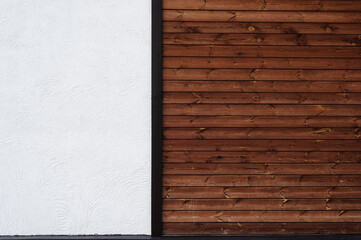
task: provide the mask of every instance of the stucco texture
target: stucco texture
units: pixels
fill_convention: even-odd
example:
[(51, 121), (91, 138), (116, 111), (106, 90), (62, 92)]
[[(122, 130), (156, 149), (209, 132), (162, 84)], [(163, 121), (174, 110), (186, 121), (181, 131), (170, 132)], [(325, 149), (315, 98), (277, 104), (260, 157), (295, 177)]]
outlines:
[(64, 0), (59, 1), (43, 0), (1, 0), (0, 7), (0, 235), (69, 234), (150, 234), (150, 179), (151, 163), (150, 159), (151, 87), (150, 73), (151, 63), (151, 2), (147, 0)]

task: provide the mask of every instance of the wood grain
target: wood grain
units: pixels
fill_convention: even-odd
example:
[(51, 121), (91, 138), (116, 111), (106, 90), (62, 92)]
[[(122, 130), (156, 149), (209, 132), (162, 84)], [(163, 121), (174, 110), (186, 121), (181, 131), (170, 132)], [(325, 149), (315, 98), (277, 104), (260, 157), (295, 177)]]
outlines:
[(166, 68), (239, 68), (258, 68), (267, 69), (271, 68), (282, 69), (361, 69), (361, 59), (339, 59), (311, 58), (222, 58), (200, 57), (164, 57), (163, 67)]
[(250, 235), (274, 234), (278, 235), (283, 234), (356, 234), (361, 232), (361, 223), (320, 223), (314, 223), (316, 222), (308, 223), (267, 223), (229, 223), (220, 222), (216, 223), (163, 223), (164, 234), (175, 235), (183, 234), (196, 235), (207, 235), (211, 234), (218, 235), (237, 235), (252, 234)]
[(361, 110), (361, 105), (289, 105), (284, 104), (282, 105), (270, 104), (266, 105), (254, 104), (253, 105), (247, 104), (237, 104), (239, 105), (231, 104), (226, 105), (218, 104), (164, 104), (164, 115), (177, 115), (200, 116), (215, 116), (213, 115), (222, 116), (305, 116), (309, 117), (316, 116), (350, 116), (359, 117)]
[(361, 28), (360, 24), (354, 24), (346, 23), (348, 24), (328, 23), (272, 23), (268, 22), (264, 23), (248, 22), (189, 22), (175, 21), (173, 22), (163, 22), (163, 32), (166, 33), (250, 33), (273, 34), (348, 34), (361, 34)]
[(163, 21), (207, 21), (205, 22), (214, 21), (218, 21), (251, 22), (278, 22), (282, 23), (286, 22), (288, 23), (293, 22), (300, 23), (304, 22), (323, 23), (361, 23), (361, 12), (354, 12), (351, 14), (347, 12), (334, 12), (331, 14), (327, 12), (300, 12), (302, 11), (294, 12), (272, 11), (205, 11), (183, 10), (163, 10)]
[(279, 199), (285, 200), (286, 199), (324, 199), (325, 201), (328, 199), (352, 199), (354, 198), (361, 199), (361, 187), (282, 187), (277, 187), (164, 187), (163, 195), (165, 199), (175, 198), (178, 199), (210, 199), (208, 198), (221, 199), (246, 198)]
[(305, 163), (313, 164), (314, 163), (361, 163), (361, 152), (305, 152), (276, 152), (272, 151), (266, 152), (242, 152), (238, 151), (232, 152), (209, 151), (205, 152), (189, 151), (173, 151), (171, 152), (163, 151), (163, 162), (166, 163), (238, 163), (261, 163), (265, 164), (274, 163), (286, 163), (290, 164)]
[(299, 117), (279, 116), (163, 116), (163, 127), (196, 127), (200, 128), (215, 127), (281, 127), (279, 126), (288, 127), (304, 127), (319, 128), (342, 127), (352, 127), (356, 133), (361, 126), (361, 117), (340, 117), (334, 116), (330, 117), (314, 116)]
[(166, 92), (163, 95), (163, 103), (193, 104), (197, 103), (216, 104), (244, 104), (248, 103), (253, 104), (346, 104), (344, 105), (353, 104), (361, 104), (361, 93), (319, 93), (321, 92), (313, 93), (242, 93), (238, 93), (228, 92), (226, 93), (216, 92)]
[(163, 140), (163, 149), (166, 151), (360, 151), (361, 140)]
[(245, 10), (247, 11), (251, 10), (272, 11), (277, 11), (281, 10), (286, 11), (361, 11), (361, 1), (348, 1), (350, 0), (343, 1), (323, 0), (319, 1), (315, 0), (304, 0), (296, 2), (292, 2), (279, 0), (257, 1), (249, 0), (206, 0), (208, 1), (200, 0), (185, 0), (181, 1), (177, 0), (166, 0), (163, 4), (163, 9), (181, 9), (204, 10)]
[[(185, 175), (180, 174), (176, 175), (163, 175), (163, 182), (165, 187), (229, 187), (275, 187), (280, 186), (284, 187), (295, 186), (305, 187), (336, 186), (342, 187), (349, 186), (357, 187), (361, 186), (361, 181), (360, 179), (361, 175), (337, 175), (333, 174), (329, 175), (276, 175), (272, 174), (262, 175), (216, 175), (212, 174), (206, 175)], [(293, 166), (297, 168), (297, 165)]]
[(357, 58), (361, 56), (361, 47), (340, 47), (318, 46), (228, 46), (212, 45), (208, 46), (202, 45), (201, 46), (195, 45), (163, 45), (163, 56), (179, 56), (224, 57), (260, 57), (264, 58), (271, 57), (279, 57), (294, 58), (298, 57), (319, 58), (321, 57), (326, 58)]
[(332, 210), (346, 211), (351, 210), (361, 210), (361, 199), (335, 199), (327, 201), (320, 199), (296, 199), (285, 201), (281, 199), (163, 199), (163, 206), (164, 210), (185, 211), (189, 211), (226, 210), (235, 211), (239, 210), (246, 211), (254, 210), (259, 211), (274, 211), (289, 210), (293, 211), (301, 210), (305, 211)]
[(185, 80), (183, 81), (191, 80), (243, 80), (247, 81), (251, 80), (253, 81), (257, 80), (264, 81), (273, 81), (277, 80), (282, 81), (356, 81), (361, 81), (361, 70), (314, 70), (308, 69), (309, 70), (270, 69), (262, 69), (258, 68), (250, 69), (214, 69), (210, 68), (206, 69), (186, 69), (173, 68), (169, 69), (163, 69), (163, 80)]

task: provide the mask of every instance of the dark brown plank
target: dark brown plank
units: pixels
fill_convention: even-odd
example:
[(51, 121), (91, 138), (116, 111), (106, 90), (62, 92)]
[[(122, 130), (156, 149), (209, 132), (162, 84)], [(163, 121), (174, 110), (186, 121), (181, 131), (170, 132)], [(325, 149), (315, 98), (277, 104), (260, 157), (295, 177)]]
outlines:
[(271, 92), (291, 92), (295, 93), (308, 92), (325, 92), (330, 93), (332, 92), (341, 94), (339, 96), (344, 98), (347, 102), (347, 92), (361, 92), (361, 82), (336, 82), (328, 81), (330, 82), (322, 81), (261, 81), (257, 80), (253, 81), (180, 81), (163, 81), (163, 92), (189, 92), (199, 98), (198, 92), (239, 92), (237, 93), (246, 92), (252, 93)]
[(239, 139), (361, 139), (361, 130), (352, 128), (164, 128), (163, 133), (164, 139)]
[(243, 187), (281, 187), (296, 186), (307, 187), (305, 186), (311, 187), (330, 186), (357, 187), (361, 186), (361, 175), (338, 175), (332, 174), (334, 175), (163, 175), (163, 186), (174, 187), (189, 187), (193, 186), (200, 187), (213, 187), (217, 186), (222, 187), (232, 186)]
[(311, 127), (315, 128), (340, 127), (353, 127), (355, 132), (358, 132), (361, 125), (361, 117), (294, 117), (250, 116), (163, 116), (163, 127), (196, 127), (200, 128), (215, 127), (286, 127)]
[(314, 23), (261, 23), (249, 22), (245, 23), (239, 22), (163, 22), (163, 32), (166, 33), (233, 33), (248, 33), (271, 34), (342, 34), (361, 34), (361, 28), (360, 24)]
[(361, 105), (269, 105), (248, 104), (240, 105), (231, 105), (203, 104), (164, 104), (164, 115), (189, 115), (193, 116), (202, 115), (247, 116), (305, 116), (309, 117), (316, 116), (353, 116), (357, 117), (360, 116), (361, 109)]
[(318, 23), (316, 22), (327, 23), (361, 23), (361, 12), (355, 12), (351, 14), (348, 12), (334, 12), (331, 14), (327, 12), (291, 12), (275, 11), (269, 12), (265, 11), (259, 12), (261, 11), (203, 11), (181, 10), (163, 10), (163, 21), (219, 21), (250, 22), (311, 22)]
[(361, 58), (357, 59), (348, 59), (350, 58), (342, 59), (314, 58), (222, 58), (200, 57), (164, 57), (163, 67), (166, 68), (238, 68), (259, 68), (268, 69), (272, 68), (295, 69), (361, 69)]
[(234, 93), (230, 92), (226, 93), (213, 92), (209, 93), (205, 92), (194, 92), (190, 93), (180, 92), (165, 92), (163, 95), (163, 103), (193, 104), (194, 103), (227, 104), (243, 104), (247, 103), (256, 104), (347, 104), (361, 104), (361, 93), (319, 93), (321, 92), (313, 93)]
[(361, 147), (361, 140), (163, 140), (163, 150), (166, 151), (360, 151)]
[(317, 163), (361, 163), (361, 152), (238, 152), (214, 152), (210, 151), (206, 152), (195, 152), (184, 151), (180, 152), (163, 152), (163, 162), (166, 163), (234, 163), (261, 163), (265, 164), (274, 163), (310, 163), (308, 164)]
[(182, 44), (209, 45), (209, 44), (216, 45), (231, 45), (254, 46), (310, 46), (360, 46), (361, 41), (357, 35), (311, 35), (289, 34), (222, 34), (224, 33), (216, 34), (192, 33), (163, 33), (163, 44)]
[(336, 47), (314, 46), (216, 46), (205, 46), (183, 45), (163, 45), (163, 56), (191, 56), (214, 57), (283, 57), (294, 58), (299, 57), (318, 58), (322, 57), (333, 58), (357, 58), (361, 57), (361, 47)]
[(164, 80), (247, 80), (254, 80), (271, 81), (275, 80), (296, 81), (361, 81), (361, 70), (286, 70), (264, 69), (180, 69), (174, 68), (176, 69), (163, 69), (163, 76)]
[(319, 1), (315, 0), (305, 0), (294, 2), (290, 1), (274, 0), (261, 1), (247, 0), (221, 0), (223, 1), (215, 0), (181, 0), (183, 1), (175, 0), (167, 0), (163, 2), (163, 9), (176, 9), (205, 10), (255, 10), (272, 11), (276, 10), (299, 11), (361, 11), (361, 1), (333, 1), (323, 0)]
[(321, 175), (344, 174), (361, 174), (361, 164), (296, 164), (249, 164), (245, 163), (241, 164), (213, 164), (209, 163), (205, 164), (197, 163), (167, 163), (163, 165), (163, 174), (196, 175), (205, 175), (214, 174), (221, 175), (244, 174), (255, 174), (278, 175), (286, 174), (290, 175), (294, 174), (299, 175)]
[(229, 199), (234, 198), (256, 198), (279, 199), (297, 199), (301, 198), (310, 199), (330, 199), (338, 199), (361, 198), (361, 187), (165, 187), (163, 193), (165, 199), (173, 198), (188, 199), (198, 198), (202, 199), (207, 198)]
[(354, 210), (361, 210), (361, 199), (335, 199), (326, 201), (323, 199), (297, 199), (285, 201), (281, 199), (163, 199), (163, 209), (166, 210), (185, 211), (224, 210), (256, 210), (260, 211), (299, 210), (307, 211), (314, 210), (314, 211), (321, 210), (337, 210), (341, 211)]
[(217, 223), (163, 223), (163, 233), (171, 235), (185, 234), (191, 235), (195, 234), (206, 235), (210, 234), (221, 235), (219, 234), (236, 235), (253, 234), (257, 235), (264, 234), (356, 234), (361, 232), (361, 223), (311, 223), (242, 223), (225, 223), (219, 222)]

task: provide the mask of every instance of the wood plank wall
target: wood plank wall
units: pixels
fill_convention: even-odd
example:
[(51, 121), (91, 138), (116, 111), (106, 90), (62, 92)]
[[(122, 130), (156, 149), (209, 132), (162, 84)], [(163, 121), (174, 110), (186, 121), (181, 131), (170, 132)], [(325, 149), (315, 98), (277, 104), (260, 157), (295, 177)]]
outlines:
[(163, 0), (163, 44), (164, 48), (163, 79), (164, 142), (163, 149), (163, 233), (168, 235), (189, 234), (310, 234), (361, 233), (361, 1), (354, 0)]

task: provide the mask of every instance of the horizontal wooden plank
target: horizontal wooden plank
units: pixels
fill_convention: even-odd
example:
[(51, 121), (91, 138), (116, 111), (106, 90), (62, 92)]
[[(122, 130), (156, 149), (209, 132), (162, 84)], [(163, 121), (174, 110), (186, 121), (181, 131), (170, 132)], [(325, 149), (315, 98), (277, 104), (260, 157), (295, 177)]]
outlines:
[(230, 34), (222, 33), (216, 34), (194, 33), (163, 33), (163, 44), (178, 44), (213, 45), (231, 45), (254, 46), (330, 46), (360, 46), (361, 41), (357, 35), (311, 35), (289, 34)]
[(166, 151), (360, 151), (361, 140), (163, 140), (163, 150)]
[(361, 222), (361, 211), (335, 211), (331, 210), (329, 211), (163, 211), (163, 221), (166, 222)]
[(166, 80), (247, 80), (256, 80), (271, 81), (275, 80), (296, 81), (361, 81), (361, 70), (293, 70), (259, 69), (260, 68), (252, 69), (182, 69), (175, 68), (171, 69), (163, 69), (163, 79)]
[(256, 104), (347, 104), (361, 104), (361, 93), (295, 93), (234, 93), (230, 92), (226, 93), (213, 92), (209, 93), (205, 92), (191, 92), (187, 93), (183, 92), (165, 92), (163, 95), (163, 103), (193, 104), (199, 103), (220, 104), (243, 104), (247, 103)]
[(238, 152), (214, 152), (210, 151), (206, 152), (199, 152), (179, 151), (177, 152), (163, 152), (163, 162), (166, 163), (261, 163), (265, 164), (274, 163), (310, 163), (308, 164), (317, 163), (361, 163), (361, 152)]
[(361, 92), (361, 82), (353, 82), (311, 81), (262, 81), (258, 80), (252, 81), (182, 81), (177, 80), (173, 81), (163, 81), (163, 92), (189, 92), (197, 97), (199, 92), (236, 92), (240, 93), (243, 92), (252, 93), (271, 92), (278, 93), (282, 92), (295, 93), (315, 92), (340, 93), (339, 97), (343, 97), (346, 102), (347, 98), (347, 93), (352, 92)]
[(361, 199), (335, 199), (326, 201), (323, 199), (297, 199), (285, 201), (281, 199), (163, 199), (163, 209), (166, 210), (185, 211), (224, 210), (240, 210), (245, 211), (256, 210), (260, 211), (299, 210), (308, 210), (306, 211), (315, 210), (337, 210), (341, 211), (354, 210), (361, 210)]
[(356, 129), (352, 128), (164, 128), (163, 133), (164, 139), (240, 139), (361, 139), (361, 129), (357, 128)]
[(318, 199), (320, 198), (325, 200), (330, 199), (361, 198), (361, 187), (165, 187), (163, 191), (163, 196), (165, 199), (172, 198), (189, 199), (198, 198), (202, 199), (205, 198), (225, 199), (238, 198), (256, 198), (279, 199), (297, 199), (301, 198), (310, 199)]
[(315, 0), (305, 0), (294, 2), (278, 0), (257, 1), (251, 0), (221, 0), (223, 1), (215, 0), (181, 0), (183, 1), (175, 0), (167, 0), (163, 2), (163, 9), (181, 9), (204, 10), (255, 10), (272, 11), (276, 10), (299, 11), (361, 11), (361, 1), (352, 1), (348, 0), (344, 1), (323, 0), (319, 1)]
[(333, 58), (357, 58), (361, 57), (361, 47), (342, 47), (308, 46), (216, 46), (206, 46), (184, 45), (163, 45), (163, 56), (191, 56), (214, 57), (266, 57), (264, 58), (273, 57), (283, 57), (294, 58), (299, 57), (318, 58), (322, 57)]
[(361, 127), (361, 117), (293, 117), (251, 116), (163, 116), (163, 127), (197, 127), (201, 128), (214, 127), (281, 127), (279, 126), (287, 127), (314, 127), (318, 128), (337, 127), (352, 127), (357, 132), (357, 128)]
[(225, 234), (226, 235), (236, 235), (253, 234), (257, 235), (268, 234), (359, 234), (361, 231), (361, 223), (308, 223), (304, 222), (300, 223), (223, 223), (220, 222), (216, 223), (163, 223), (163, 234), (174, 235), (184, 234), (193, 235), (206, 235), (210, 234), (219, 235)]
[[(163, 174), (200, 175), (204, 175), (215, 174), (219, 175), (242, 174), (248, 174), (250, 175), (255, 174), (278, 175), (286, 174), (290, 175), (294, 174), (299, 175), (319, 175), (342, 174), (361, 174), (361, 164), (296, 164), (254, 164), (245, 163), (239, 164), (217, 164), (209, 163), (205, 164), (199, 163), (167, 163), (163, 165)], [(360, 187), (361, 185), (361, 179), (360, 181)]]
[(270, 34), (345, 34), (361, 34), (361, 28), (360, 24), (356, 24), (318, 23), (261, 23), (249, 22), (245, 23), (239, 22), (163, 22), (163, 32), (166, 33), (247, 33)]
[(206, 115), (245, 116), (309, 116), (307, 117), (316, 116), (352, 116), (359, 117), (361, 110), (361, 105), (269, 105), (260, 105), (254, 104), (236, 105), (198, 104), (164, 104), (163, 109), (163, 114), (166, 115)]
[[(213, 187), (217, 186), (222, 187), (230, 186), (247, 187), (253, 186), (262, 187), (275, 187), (300, 186), (304, 187), (309, 186), (315, 187), (324, 186), (361, 186), (361, 181), (360, 179), (361, 175), (336, 175), (331, 175), (163, 175), (163, 186), (174, 187), (188, 187), (192, 186), (201, 187)], [(298, 167), (296, 164), (294, 167)]]
[(314, 58), (223, 58), (201, 57), (163, 57), (163, 67), (166, 68), (238, 68), (236, 69), (245, 68), (257, 68), (270, 69), (274, 68), (295, 69), (361, 69), (361, 58), (357, 59), (348, 59), (350, 58), (342, 59)]
[(207, 11), (182, 10), (163, 10), (163, 21), (219, 21), (250, 22), (305, 22), (338, 23), (361, 23), (361, 12), (355, 12), (351, 14), (348, 12), (334, 12), (331, 14), (327, 12), (292, 12), (274, 11), (270, 12), (264, 11)]

